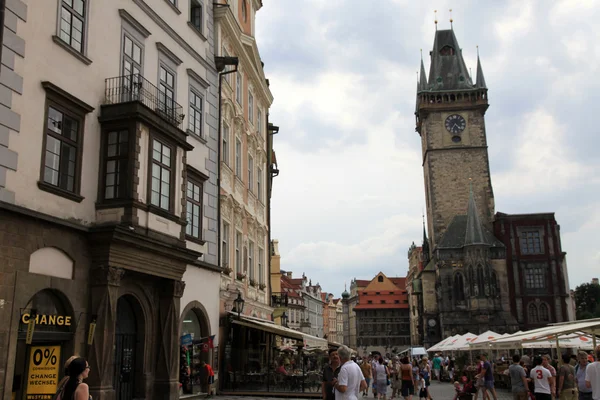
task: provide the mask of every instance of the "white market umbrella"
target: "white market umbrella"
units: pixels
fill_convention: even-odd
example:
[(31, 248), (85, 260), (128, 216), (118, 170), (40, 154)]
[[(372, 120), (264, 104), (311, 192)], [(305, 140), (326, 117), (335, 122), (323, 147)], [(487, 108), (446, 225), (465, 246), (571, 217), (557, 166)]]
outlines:
[(478, 336), (469, 332), (459, 337), (452, 340), (448, 345), (443, 348), (444, 351), (450, 351), (469, 350), (468, 344)]
[(458, 337), (460, 337), (460, 335), (454, 335), (454, 336), (446, 338), (428, 349), (427, 348), (427, 352), (440, 351), (442, 346), (444, 346), (454, 339)]

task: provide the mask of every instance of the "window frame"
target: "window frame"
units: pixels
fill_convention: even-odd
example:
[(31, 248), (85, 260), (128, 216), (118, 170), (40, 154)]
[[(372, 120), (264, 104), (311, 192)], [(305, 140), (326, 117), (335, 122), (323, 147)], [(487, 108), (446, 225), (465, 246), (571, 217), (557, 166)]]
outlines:
[[(159, 64), (157, 82), (157, 87), (159, 94), (158, 102), (159, 110), (168, 114), (169, 118), (173, 116), (167, 113), (174, 113), (175, 108), (175, 104), (177, 104), (177, 74), (173, 68), (167, 64), (164, 60), (159, 58)], [(167, 74), (171, 74), (173, 77), (173, 87), (168, 89), (172, 89), (172, 99), (171, 109), (169, 110), (166, 109), (167, 105), (166, 102), (166, 93), (165, 96), (165, 109), (162, 109), (163, 104), (161, 104), (160, 97), (162, 80), (161, 79), (161, 68), (164, 69)]]
[[(242, 170), (242, 141), (238, 138), (236, 136), (235, 147), (235, 173), (236, 177), (241, 180)], [(238, 150), (239, 147), (239, 152)]]
[(231, 268), (230, 263), (230, 251), (229, 242), (230, 230), (231, 224), (224, 220), (222, 222), (222, 226), (221, 245), (220, 249), (221, 253), (221, 264), (222, 268)]
[[(53, 37), (53, 41), (88, 66), (93, 62), (87, 57), (87, 52), (89, 17), (89, 4), (90, 0), (83, 0), (84, 5), (83, 13), (81, 50), (79, 51), (61, 37), (61, 31), (62, 12), (64, 0), (57, 1), (57, 8), (56, 29), (55, 34)], [(65, 4), (65, 6), (71, 9), (71, 11), (67, 10), (72, 14), (71, 22), (71, 30), (72, 32), (72, 18), (77, 18), (73, 14), (77, 12), (70, 6)], [(72, 38), (71, 32), (70, 34), (70, 38)]]
[(229, 142), (230, 136), (230, 128), (228, 124), (224, 122), (223, 123), (223, 131), (221, 147), (222, 155), (222, 160), (226, 165), (230, 166), (230, 146), (229, 148), (230, 140)]
[(239, 274), (243, 274), (243, 262), (242, 258), (243, 246), (243, 233), (236, 229), (236, 233), (234, 241), (235, 249), (235, 269), (236, 277), (238, 273)]
[(249, 278), (254, 281), (256, 277), (254, 251), (254, 242), (250, 240), (248, 244), (248, 270)]
[[(171, 218), (176, 217), (174, 214), (175, 204), (175, 181), (177, 166), (176, 162), (177, 156), (177, 147), (161, 136), (155, 133), (151, 133), (149, 140), (148, 153), (147, 192), (147, 206), (151, 212)], [(156, 141), (171, 149), (171, 156), (170, 158), (171, 164), (169, 168), (170, 173), (169, 178), (169, 208), (165, 209), (152, 203), (152, 181), (153, 177), (152, 173), (152, 169), (154, 162), (153, 156), (154, 142)]]
[[(545, 254), (543, 239), (544, 235), (541, 229), (532, 227), (533, 228), (528, 228), (520, 229), (518, 233), (520, 254), (528, 256), (531, 255), (538, 255)], [(529, 245), (530, 233), (532, 238), (531, 247)], [(535, 241), (537, 238), (538, 244), (537, 242), (538, 248), (536, 251), (536, 245)]]
[(265, 284), (265, 277), (263, 265), (264, 253), (264, 248), (258, 246), (258, 263), (257, 261), (258, 269), (258, 280), (259, 284)]
[(253, 193), (254, 191), (254, 158), (249, 153), (248, 158), (248, 190)]
[[(187, 179), (185, 189), (185, 218), (186, 222), (185, 233), (186, 239), (202, 245), (205, 243), (203, 232), (203, 221), (204, 215), (203, 211), (204, 207), (204, 186), (207, 179), (196, 172), (191, 166), (187, 165), (186, 168), (186, 173)], [(192, 234), (188, 233), (187, 229), (190, 223), (188, 219), (189, 212), (188, 208), (190, 203), (199, 206), (198, 237), (194, 236), (192, 229)], [(191, 184), (200, 188), (200, 200), (190, 199), (188, 195), (189, 188), (187, 186)]]
[(528, 305), (527, 310), (527, 318), (529, 323), (540, 323), (539, 312), (537, 305), (534, 302), (530, 302)]
[(262, 194), (263, 189), (262, 178), (263, 170), (261, 167), (257, 167), (256, 181), (257, 183), (257, 197), (258, 199), (262, 204), (263, 200), (263, 192)]
[[(139, 67), (140, 67), (140, 75), (143, 76), (144, 72), (144, 63), (145, 49), (144, 42), (142, 41), (127, 29), (122, 29), (121, 40), (120, 65), (119, 71), (121, 76), (125, 76), (124, 64), (127, 58), (132, 58), (125, 54), (125, 49), (126, 39), (131, 40), (132, 44), (138, 46), (140, 49), (140, 59), (141, 63)], [(135, 63), (135, 60), (131, 59), (132, 63)]]
[[(43, 129), (43, 135), (41, 151), (40, 171), (38, 183), (38, 189), (43, 190), (79, 203), (85, 198), (81, 194), (82, 163), (84, 147), (86, 115), (95, 109), (50, 82), (45, 81), (41, 84), (46, 93)], [(50, 107), (78, 121), (78, 137), (76, 153), (74, 184), (74, 192), (69, 191), (47, 182), (44, 179), (48, 130), (48, 113)]]
[[(135, 148), (135, 138), (132, 138), (132, 130), (130, 126), (116, 126), (103, 129), (101, 139), (101, 162), (98, 198), (100, 203), (111, 203), (124, 201), (132, 199), (133, 177), (132, 161), (133, 152)], [(125, 179), (124, 183), (125, 187), (125, 197), (106, 198), (106, 185), (108, 161), (116, 161), (120, 160), (126, 160), (127, 169), (123, 175), (120, 175), (120, 179)], [(127, 149), (128, 153), (124, 156), (123, 155), (113, 156), (108, 156), (109, 137), (112, 132), (122, 133), (126, 131), (128, 136), (127, 145)]]
[(524, 288), (527, 289), (537, 291), (545, 290), (547, 287), (547, 269), (544, 265), (536, 264), (531, 264), (524, 267)]
[(257, 115), (256, 126), (256, 130), (260, 137), (262, 138), (262, 112), (260, 108), (260, 107), (257, 106)]
[[(202, 34), (203, 33), (204, 25), (204, 5), (202, 1), (203, 0), (190, 0), (189, 15), (189, 22), (192, 28), (193, 28)], [(201, 9), (200, 10), (200, 14), (199, 18), (200, 22), (200, 26), (196, 25), (194, 22), (193, 14), (193, 10), (197, 8)], [(195, 5), (196, 7), (193, 6)]]
[(240, 106), (244, 105), (242, 103), (242, 75), (240, 71), (237, 71), (236, 76), (236, 101)]
[(254, 125), (254, 97), (251, 91), (249, 89), (248, 94), (248, 120), (250, 124)]
[[(204, 114), (205, 104), (204, 96), (199, 93), (201, 92), (194, 87), (195, 86), (190, 85), (189, 89), (188, 106), (188, 132), (197, 137), (205, 141), (204, 130)], [(198, 133), (189, 125), (193, 122), (192, 114), (192, 110), (199, 113), (200, 117), (199, 125), (200, 133)], [(193, 95), (200, 99), (200, 105), (201, 109), (198, 111), (196, 104), (192, 105), (192, 101)]]

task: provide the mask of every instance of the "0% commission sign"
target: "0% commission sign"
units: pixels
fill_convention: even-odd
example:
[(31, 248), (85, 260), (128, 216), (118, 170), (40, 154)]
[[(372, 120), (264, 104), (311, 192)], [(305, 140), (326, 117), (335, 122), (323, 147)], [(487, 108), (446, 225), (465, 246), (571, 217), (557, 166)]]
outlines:
[(59, 371), (60, 352), (61, 346), (32, 346), (30, 349), (30, 356), (28, 372), (27, 393), (26, 400), (50, 400), (57, 390)]

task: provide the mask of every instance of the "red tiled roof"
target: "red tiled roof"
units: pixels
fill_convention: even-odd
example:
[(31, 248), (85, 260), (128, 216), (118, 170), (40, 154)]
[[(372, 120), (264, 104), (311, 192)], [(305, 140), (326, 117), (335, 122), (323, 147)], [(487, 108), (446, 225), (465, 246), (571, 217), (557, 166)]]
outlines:
[(356, 283), (357, 287), (362, 288), (366, 287), (371, 281), (369, 280), (356, 280)]
[(406, 278), (404, 277), (390, 277), (389, 279), (397, 286), (402, 289), (406, 287)]
[(391, 290), (380, 289), (365, 291), (364, 289), (358, 291), (359, 300), (358, 305), (354, 307), (355, 310), (378, 309), (409, 309), (408, 298), (408, 294), (406, 290), (406, 278), (402, 277), (389, 277), (388, 279), (392, 282), (397, 289)]

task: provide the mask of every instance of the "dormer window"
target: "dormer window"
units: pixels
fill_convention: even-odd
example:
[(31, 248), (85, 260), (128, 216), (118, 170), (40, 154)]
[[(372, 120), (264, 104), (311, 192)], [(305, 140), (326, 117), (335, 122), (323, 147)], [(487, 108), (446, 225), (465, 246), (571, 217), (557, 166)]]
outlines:
[(378, 278), (378, 282), (383, 282), (384, 281), (383, 276), (379, 276)]
[(452, 47), (448, 45), (445, 46), (444, 45), (440, 51), (440, 55), (443, 56), (451, 56), (455, 55), (455, 49)]

